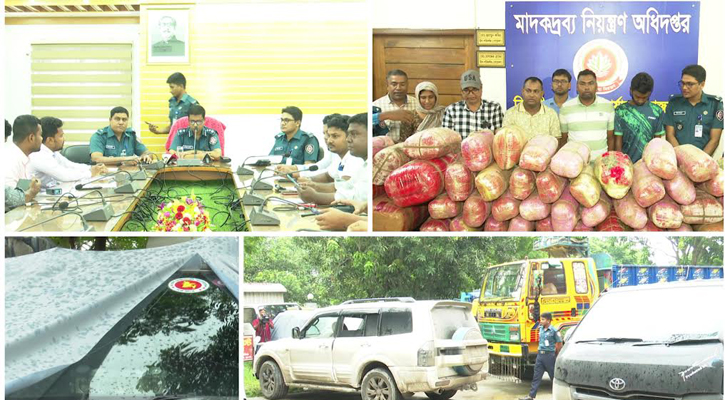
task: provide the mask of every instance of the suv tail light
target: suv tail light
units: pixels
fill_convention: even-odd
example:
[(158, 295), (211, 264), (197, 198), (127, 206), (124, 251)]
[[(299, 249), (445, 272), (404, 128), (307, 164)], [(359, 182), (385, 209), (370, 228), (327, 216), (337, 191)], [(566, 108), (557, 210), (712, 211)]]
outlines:
[(418, 356), (417, 363), (419, 367), (430, 367), (435, 366), (435, 356), (436, 358), (434, 343), (433, 341), (429, 341), (424, 343), (422, 347), (418, 351)]

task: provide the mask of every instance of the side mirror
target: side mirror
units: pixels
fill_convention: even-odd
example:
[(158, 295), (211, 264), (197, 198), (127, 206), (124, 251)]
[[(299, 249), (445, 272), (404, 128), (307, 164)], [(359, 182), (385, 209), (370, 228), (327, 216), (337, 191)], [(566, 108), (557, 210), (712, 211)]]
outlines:
[(298, 327), (294, 327), (292, 330), (292, 337), (295, 339), (299, 339), (300, 337), (300, 328)]

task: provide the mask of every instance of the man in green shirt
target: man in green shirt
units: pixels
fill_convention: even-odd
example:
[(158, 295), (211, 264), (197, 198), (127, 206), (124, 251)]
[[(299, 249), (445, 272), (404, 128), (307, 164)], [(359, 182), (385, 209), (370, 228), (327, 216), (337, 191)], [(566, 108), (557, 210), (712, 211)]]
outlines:
[(644, 72), (640, 72), (631, 79), (630, 92), (632, 99), (626, 103), (622, 104), (615, 109), (614, 131), (615, 139), (615, 150), (627, 154), (634, 163), (641, 159), (645, 146), (656, 136), (664, 135), (663, 119), (665, 114), (662, 108), (649, 101), (654, 85), (653, 77)]
[(212, 160), (218, 160), (221, 155), (221, 147), (217, 131), (208, 127), (204, 126), (205, 118), (205, 109), (196, 103), (189, 108), (189, 127), (180, 129), (175, 136), (169, 151), (172, 154), (177, 154), (181, 158), (196, 158), (201, 159), (208, 154)]
[(674, 146), (685, 144), (692, 144), (709, 154), (713, 154), (719, 143), (723, 128), (723, 103), (721, 97), (703, 93), (706, 77), (706, 71), (701, 65), (689, 65), (683, 69), (679, 84), (682, 94), (671, 96), (664, 119), (665, 130), (668, 141)]
[(151, 132), (157, 134), (168, 134), (172, 125), (180, 118), (188, 116), (188, 111), (191, 106), (198, 103), (197, 100), (190, 96), (185, 90), (186, 84), (186, 78), (181, 72), (175, 72), (168, 77), (166, 82), (169, 86), (169, 90), (172, 96), (169, 100), (169, 117), (170, 125), (160, 128), (156, 125), (148, 122), (144, 122), (148, 125)]
[(291, 165), (310, 164), (317, 162), (319, 159), (319, 143), (316, 137), (312, 134), (300, 130), (302, 116), (302, 112), (298, 107), (290, 106), (282, 110), (280, 122), (281, 132), (275, 135), (275, 141), (272, 149), (268, 155), (283, 155), (282, 164), (286, 163)]
[(111, 164), (119, 164), (125, 162), (132, 164), (137, 164), (141, 162), (147, 163), (152, 161), (151, 154), (143, 143), (139, 141), (134, 130), (128, 127), (129, 111), (123, 107), (115, 107), (110, 111), (109, 126), (100, 129), (90, 137), (90, 146), (91, 160), (96, 163)]

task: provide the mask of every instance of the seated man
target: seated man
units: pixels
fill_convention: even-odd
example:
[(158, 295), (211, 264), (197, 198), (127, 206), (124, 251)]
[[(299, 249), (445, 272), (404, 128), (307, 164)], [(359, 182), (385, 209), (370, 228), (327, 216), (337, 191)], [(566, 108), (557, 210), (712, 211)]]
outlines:
[(189, 107), (189, 127), (181, 129), (178, 131), (169, 149), (169, 153), (176, 154), (181, 158), (202, 158), (207, 154), (214, 160), (218, 160), (221, 156), (221, 148), (218, 134), (216, 130), (204, 126), (205, 120), (205, 110), (201, 105), (195, 104)]
[(281, 132), (276, 135), (274, 146), (268, 155), (283, 155), (282, 164), (311, 164), (318, 161), (319, 145), (317, 138), (312, 134), (300, 130), (302, 116), (302, 112), (299, 108), (292, 106), (282, 109), (281, 120)]
[(99, 175), (108, 171), (104, 164), (97, 164), (93, 166), (72, 162), (63, 156), (60, 152), (63, 148), (64, 144), (64, 132), (62, 128), (63, 123), (60, 119), (48, 116), (41, 119), (42, 135), (43, 140), (40, 151), (30, 155), (30, 167), (31, 171), (40, 181), (43, 188), (54, 186), (59, 182), (71, 182)]
[[(362, 207), (361, 203), (366, 204), (368, 200), (368, 192), (370, 189), (370, 171), (368, 167), (368, 146), (367, 113), (361, 113), (350, 118), (347, 136), (347, 141), (348, 149), (352, 156), (359, 157), (364, 160), (362, 167), (358, 170), (356, 175), (352, 177), (350, 183), (352, 186), (353, 190), (349, 197), (345, 199), (340, 199), (336, 202), (344, 204), (354, 204), (356, 207), (356, 211), (362, 212)], [(343, 212), (333, 208), (321, 210), (321, 215), (316, 217), (317, 222), (321, 229), (330, 230), (346, 230), (352, 225), (356, 225), (358, 230), (360, 224), (355, 224), (359, 221), (364, 221), (367, 226), (367, 217)]]
[(326, 171), (308, 178), (300, 178), (301, 187), (299, 192), (300, 198), (307, 202), (324, 205), (330, 204), (337, 199), (351, 198), (355, 192), (350, 182), (351, 178), (356, 175), (364, 162), (361, 158), (352, 156), (348, 150), (346, 141), (348, 126), (348, 117), (340, 116), (328, 120), (326, 141), (331, 157), (331, 162)]
[(147, 163), (152, 161), (151, 153), (148, 150), (138, 139), (134, 130), (128, 127), (129, 111), (123, 107), (118, 106), (112, 109), (110, 113), (109, 126), (100, 129), (90, 137), (90, 146), (91, 160), (96, 163), (113, 164), (113, 165), (125, 162), (133, 165), (143, 162)]
[[(300, 168), (296, 165), (277, 165), (275, 169), (277, 173), (284, 174), (293, 173), (294, 178), (305, 177), (311, 177), (319, 174), (323, 172), (331, 165), (331, 159), (333, 154), (328, 147), (328, 152), (325, 153), (322, 159), (313, 164), (319, 168), (315, 171), (306, 170), (301, 172), (297, 172)], [(341, 117), (349, 118), (348, 116), (344, 116), (338, 113), (334, 113), (326, 116), (323, 119), (323, 137), (326, 143), (327, 142), (328, 136), (328, 123), (332, 118)], [(310, 168), (306, 166), (302, 168)]]
[[(5, 199), (5, 213), (16, 207), (21, 206), (30, 201), (35, 197), (40, 190), (40, 181), (33, 178), (27, 192), (17, 187), (18, 179), (27, 179), (27, 172), (25, 168), (21, 168), (20, 172), (13, 173), (6, 168)], [(18, 122), (19, 118), (15, 120), (16, 127), (22, 132), (30, 130), (36, 125), (32, 123), (38, 119), (32, 116), (23, 116), (33, 118), (25, 118), (21, 128)], [(13, 142), (6, 145), (5, 149), (6, 163), (8, 162), (8, 158), (12, 159), (12, 154), (17, 154), (16, 157), (23, 159), (16, 151), (20, 147)], [(5, 119), (5, 141), (12, 135), (12, 127), (9, 122)], [(18, 163), (11, 161), (11, 169), (13, 165), (21, 167)]]

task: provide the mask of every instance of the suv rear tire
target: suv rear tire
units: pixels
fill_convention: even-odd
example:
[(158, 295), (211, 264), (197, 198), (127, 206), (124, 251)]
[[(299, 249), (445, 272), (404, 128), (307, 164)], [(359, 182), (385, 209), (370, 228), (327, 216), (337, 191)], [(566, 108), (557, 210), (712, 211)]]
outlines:
[(402, 395), (398, 389), (394, 379), (388, 370), (381, 368), (377, 368), (368, 372), (362, 380), (361, 393), (362, 400), (402, 400)]
[(457, 392), (457, 390), (445, 390), (440, 393), (434, 392), (425, 392), (426, 395), (429, 399), (434, 400), (447, 400), (453, 397)]
[(259, 376), (260, 387), (264, 397), (271, 400), (275, 400), (285, 396), (288, 391), (288, 387), (285, 383), (282, 373), (278, 365), (273, 360), (265, 361), (260, 369)]

